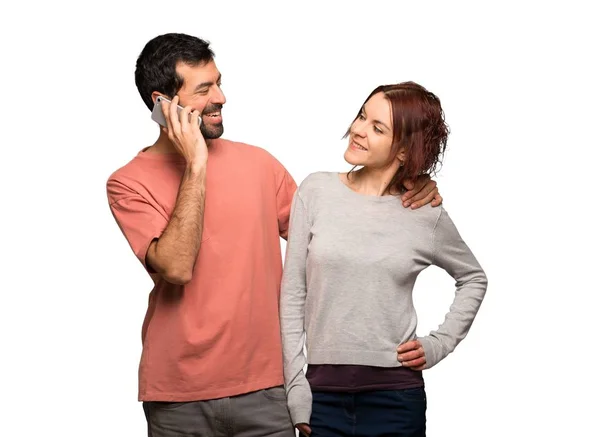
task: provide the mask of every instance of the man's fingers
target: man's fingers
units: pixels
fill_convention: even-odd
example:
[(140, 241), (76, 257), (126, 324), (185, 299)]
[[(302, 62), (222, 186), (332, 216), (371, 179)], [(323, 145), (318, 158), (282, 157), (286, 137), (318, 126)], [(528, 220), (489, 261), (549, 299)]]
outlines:
[(414, 201), (418, 201), (424, 199), (434, 191), (437, 189), (437, 182), (432, 180), (429, 180), (429, 181), (421, 186), (421, 187), (410, 200), (414, 202)]
[[(412, 209), (416, 209), (421, 207), (433, 201), (433, 200), (438, 192), (438, 190), (436, 186), (435, 188), (421, 199), (419, 200), (411, 200), (411, 205), (410, 205)], [(416, 195), (414, 199), (418, 198), (417, 197)]]
[(403, 185), (408, 191), (402, 196), (402, 200), (408, 200), (412, 197), (417, 193), (422, 190), (425, 185), (431, 180), (429, 175), (420, 175), (414, 180), (407, 179), (403, 181)]
[(416, 184), (414, 189), (407, 192), (403, 195), (402, 199), (404, 207), (410, 206), (411, 203), (424, 199), (427, 196), (436, 188), (437, 182), (433, 181), (426, 175), (427, 179), (422, 178), (418, 180)]
[(172, 136), (173, 129), (171, 121), (170, 110), (170, 104), (164, 100), (161, 101), (161, 106), (166, 122), (167, 126), (165, 128), (171, 140), (173, 139)]
[(177, 108), (179, 99), (180, 98), (176, 95), (173, 99), (170, 105), (169, 111), (170, 115), (170, 118), (174, 132), (180, 132), (181, 126), (178, 116), (177, 112)]
[(179, 117), (181, 128), (182, 133), (189, 131), (190, 125), (190, 113), (192, 110), (191, 106), (185, 106), (181, 111)]
[(415, 189), (415, 185), (411, 180), (403, 182), (404, 187), (408, 190), (402, 195), (401, 199), (404, 204), (404, 206), (409, 206), (410, 203), (408, 201), (415, 195), (418, 190)]
[(193, 130), (199, 128), (199, 121), (200, 113), (198, 110), (194, 110), (191, 114), (191, 126)]
[(403, 197), (403, 201), (404, 199), (405, 195), (407, 199), (410, 198), (411, 194), (408, 193), (410, 193), (414, 194), (414, 190), (415, 186), (414, 182), (411, 180), (407, 180), (403, 182), (403, 186), (408, 190)]
[(443, 199), (441, 195), (440, 195), (438, 191), (431, 203), (432, 207), (436, 207), (441, 205), (443, 203)]

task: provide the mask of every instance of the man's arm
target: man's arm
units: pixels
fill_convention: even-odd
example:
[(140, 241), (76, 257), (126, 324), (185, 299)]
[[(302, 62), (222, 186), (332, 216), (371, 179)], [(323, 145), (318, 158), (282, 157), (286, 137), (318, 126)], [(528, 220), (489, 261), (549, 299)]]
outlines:
[(185, 284), (190, 281), (201, 243), (204, 217), (206, 174), (206, 165), (200, 167), (188, 166), (182, 178), (174, 210), (167, 226), (160, 238), (156, 239), (150, 244), (146, 257), (147, 264), (167, 281), (176, 284)]
[(277, 194), (278, 221), (279, 225), (280, 237), (286, 240), (288, 239), (288, 233), (291, 207), (294, 195), (297, 189), (297, 185), (291, 175), (284, 168), (283, 170), (282, 182), (279, 187)]
[(193, 111), (190, 123), (190, 107), (185, 107), (177, 117), (178, 96), (169, 104), (163, 101), (163, 110), (167, 124), (166, 132), (176, 149), (186, 160), (186, 168), (181, 181), (175, 207), (168, 224), (161, 236), (150, 244), (146, 256), (147, 264), (169, 282), (177, 284), (187, 284), (191, 279), (201, 242), (204, 217), (206, 177), (206, 167), (208, 155), (207, 146), (199, 128), (199, 111)]
[(271, 163), (273, 169), (276, 182), (276, 197), (277, 217), (280, 237), (286, 240), (288, 239), (288, 233), (290, 218), (290, 213), (293, 199), (297, 189), (297, 184), (291, 175), (281, 163), (276, 158), (269, 154)]

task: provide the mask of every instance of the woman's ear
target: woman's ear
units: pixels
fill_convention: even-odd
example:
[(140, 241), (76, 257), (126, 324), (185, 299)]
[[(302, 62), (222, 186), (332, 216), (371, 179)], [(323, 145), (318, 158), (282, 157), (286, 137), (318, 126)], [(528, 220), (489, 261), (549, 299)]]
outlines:
[(406, 157), (405, 149), (403, 146), (398, 152), (396, 156), (396, 160), (397, 158), (400, 162), (400, 165), (403, 166), (405, 161), (405, 155)]

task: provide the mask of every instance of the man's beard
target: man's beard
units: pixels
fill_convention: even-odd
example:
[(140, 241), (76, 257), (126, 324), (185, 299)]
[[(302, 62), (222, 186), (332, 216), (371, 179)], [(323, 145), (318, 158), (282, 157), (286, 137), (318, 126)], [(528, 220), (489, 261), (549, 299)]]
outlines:
[[(220, 137), (224, 133), (224, 128), (222, 123), (216, 124), (209, 124), (209, 125), (202, 123), (200, 130), (202, 134), (205, 139), (215, 139)], [(217, 112), (221, 112), (223, 105), (219, 104), (215, 104), (204, 108), (203, 115)]]
[(200, 127), (200, 131), (205, 139), (215, 139), (221, 137), (224, 131), (223, 123), (207, 125), (203, 123)]

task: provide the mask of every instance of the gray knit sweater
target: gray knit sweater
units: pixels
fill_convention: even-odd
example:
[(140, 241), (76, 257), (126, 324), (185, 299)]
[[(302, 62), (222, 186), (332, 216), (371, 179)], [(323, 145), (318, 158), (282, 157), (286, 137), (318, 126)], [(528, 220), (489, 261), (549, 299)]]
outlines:
[[(399, 344), (416, 338), (417, 319), (411, 294), (418, 274), (430, 265), (435, 265), (447, 271), (456, 281), (455, 298), (442, 324), (428, 335), (419, 338), (424, 348), (428, 369), (450, 354), (466, 335), (477, 313), (487, 288), (487, 278), (481, 267), (461, 237), (444, 208), (427, 206), (414, 210), (404, 208), (396, 196), (369, 196), (354, 192), (339, 179), (338, 173), (312, 173), (303, 181), (294, 196), (282, 284), (280, 309), (284, 359), (284, 375), (290, 413), (294, 424), (310, 422), (312, 395), (303, 371), (306, 364), (346, 364), (388, 367), (399, 366), (396, 349)], [(303, 350), (306, 340), (307, 358)]]

